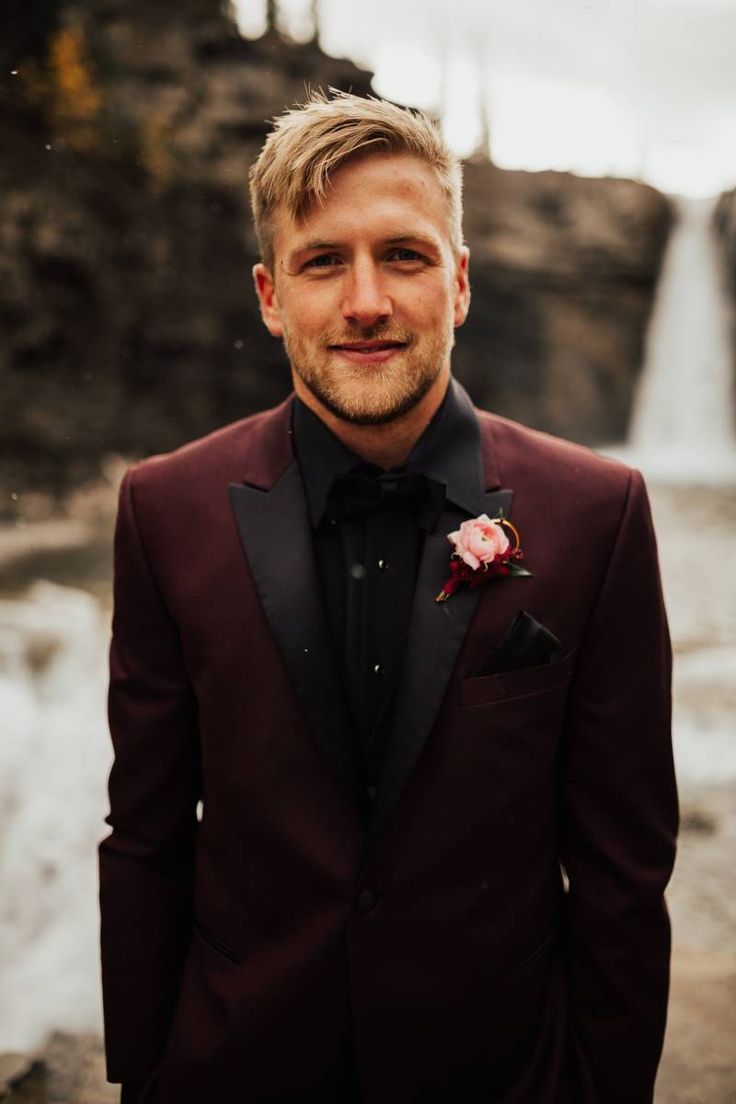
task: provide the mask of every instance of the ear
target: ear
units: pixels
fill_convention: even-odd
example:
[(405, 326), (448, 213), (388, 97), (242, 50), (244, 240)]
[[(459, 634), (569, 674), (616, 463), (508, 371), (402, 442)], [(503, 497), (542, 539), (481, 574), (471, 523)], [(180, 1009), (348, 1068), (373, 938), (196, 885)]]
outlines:
[(470, 303), (469, 266), (469, 250), (467, 246), (463, 246), (458, 254), (454, 279), (455, 287), (453, 322), (456, 328), (462, 325), (466, 319)]
[(273, 337), (283, 337), (283, 326), (273, 277), (270, 271), (264, 264), (259, 262), (252, 268), (253, 276), (263, 322)]

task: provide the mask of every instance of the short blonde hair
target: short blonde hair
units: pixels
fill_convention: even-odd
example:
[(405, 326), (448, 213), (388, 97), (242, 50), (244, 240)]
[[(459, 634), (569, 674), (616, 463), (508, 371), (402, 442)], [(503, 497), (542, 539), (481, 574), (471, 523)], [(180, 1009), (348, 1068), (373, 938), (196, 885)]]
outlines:
[(384, 100), (329, 89), (329, 95), (313, 90), (305, 102), (296, 105), (273, 120), (273, 127), (250, 171), (250, 196), (257, 238), (263, 262), (271, 270), (274, 262), (272, 214), (282, 204), (294, 219), (302, 216), (312, 203), (323, 203), (328, 190), (330, 175), (351, 159), (373, 152), (409, 153), (424, 161), (434, 169), (447, 200), (451, 242), (456, 251), (462, 247), (462, 166), (456, 155), (449, 149), (435, 124), (421, 112), (400, 107)]

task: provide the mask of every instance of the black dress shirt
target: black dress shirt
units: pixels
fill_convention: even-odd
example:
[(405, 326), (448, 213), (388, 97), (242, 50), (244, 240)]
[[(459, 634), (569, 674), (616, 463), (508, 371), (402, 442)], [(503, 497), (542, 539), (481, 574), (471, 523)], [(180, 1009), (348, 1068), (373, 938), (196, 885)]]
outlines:
[[(328, 494), (336, 476), (355, 471), (378, 475), (382, 470), (364, 462), (346, 447), (298, 397), (294, 402), (293, 427), (295, 450), (302, 474), (314, 536), (315, 559), (338, 666), (341, 672), (352, 719), (362, 786), (372, 797), (378, 782), (391, 715), (391, 707), (401, 667), (425, 532), (410, 509), (380, 508), (366, 517), (331, 522), (326, 510)], [(457, 512), (457, 522), (482, 510), (483, 483), (479, 425), (467, 396), (452, 380), (441, 406), (413, 448), (402, 470), (424, 473), (445, 485), (446, 505)]]

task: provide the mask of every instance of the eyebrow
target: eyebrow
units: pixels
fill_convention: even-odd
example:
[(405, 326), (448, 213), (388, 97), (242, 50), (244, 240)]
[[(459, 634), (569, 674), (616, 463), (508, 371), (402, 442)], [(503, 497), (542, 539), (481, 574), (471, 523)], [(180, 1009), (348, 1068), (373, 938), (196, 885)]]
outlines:
[(294, 252), (298, 253), (315, 250), (324, 250), (340, 248), (340, 243), (332, 241), (315, 241), (310, 241), (298, 247)]
[[(410, 242), (419, 243), (436, 249), (438, 245), (433, 239), (420, 232), (410, 233), (395, 235), (381, 241), (381, 245), (398, 245)], [(345, 244), (337, 241), (311, 240), (297, 247), (290, 255), (295, 256), (307, 252), (325, 250), (333, 250), (343, 248)]]
[(390, 238), (386, 240), (385, 244), (393, 245), (402, 244), (408, 242), (414, 242), (421, 243), (435, 247), (437, 243), (431, 238), (422, 233), (416, 232), (414, 233), (409, 233)]

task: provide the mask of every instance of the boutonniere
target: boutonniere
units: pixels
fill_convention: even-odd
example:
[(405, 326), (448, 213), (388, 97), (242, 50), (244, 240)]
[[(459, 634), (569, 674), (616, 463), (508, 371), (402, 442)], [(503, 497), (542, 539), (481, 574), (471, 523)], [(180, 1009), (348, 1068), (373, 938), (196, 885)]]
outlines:
[(436, 598), (437, 602), (448, 600), (465, 583), (473, 590), (498, 576), (529, 576), (533, 574), (520, 565), (524, 557), (518, 531), (508, 520), (501, 515), (491, 520), (485, 513), (463, 522), (458, 530), (447, 535), (453, 547), (449, 566), (450, 575)]

